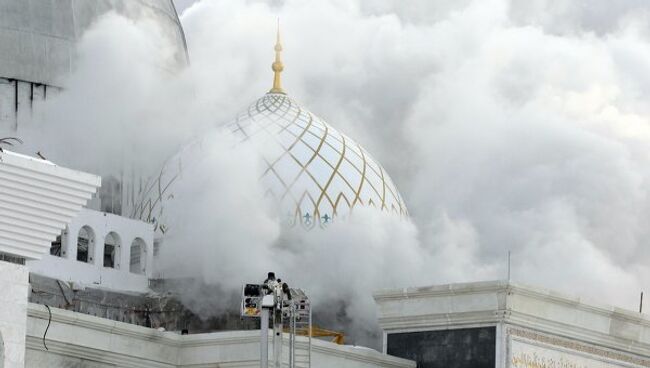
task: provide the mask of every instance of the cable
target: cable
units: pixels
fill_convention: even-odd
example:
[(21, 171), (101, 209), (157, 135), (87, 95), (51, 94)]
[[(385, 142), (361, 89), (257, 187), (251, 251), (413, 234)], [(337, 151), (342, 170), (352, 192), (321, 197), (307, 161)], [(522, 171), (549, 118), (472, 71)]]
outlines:
[(49, 350), (46, 344), (46, 336), (50, 326), (52, 318), (52, 315), (50, 307), (47, 305), (44, 306), (48, 309), (49, 317), (47, 326), (43, 336), (43, 344), (46, 350), (50, 351)]

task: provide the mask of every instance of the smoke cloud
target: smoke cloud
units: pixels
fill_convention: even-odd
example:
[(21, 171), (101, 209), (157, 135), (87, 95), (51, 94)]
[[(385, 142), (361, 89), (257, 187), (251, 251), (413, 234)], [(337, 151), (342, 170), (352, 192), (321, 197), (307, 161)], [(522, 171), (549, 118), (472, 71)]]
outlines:
[[(526, 2), (499, 0), (428, 1), (245, 1), (199, 1), (187, 7), (182, 15), (192, 65), (182, 72), (169, 72), (159, 66), (170, 50), (151, 23), (128, 21), (114, 14), (105, 17), (81, 40), (78, 66), (65, 91), (42, 114), (44, 120), (32, 134), (48, 136), (48, 141), (35, 138), (59, 162), (102, 173), (115, 171), (126, 161), (135, 159), (140, 172), (154, 174), (164, 160), (197, 135), (211, 142), (178, 182), (170, 210), (175, 226), (165, 245), (162, 262), (165, 273), (191, 275), (229, 290), (260, 280), (272, 269), (293, 286), (305, 289), (324, 314), (343, 315), (356, 327), (351, 330), (355, 342), (377, 346), (372, 291), (379, 289), (506, 277), (506, 253), (511, 250), (513, 281), (543, 285), (633, 309), (639, 292), (648, 286), (650, 127), (650, 35), (648, 6), (642, 1), (591, 1), (588, 8), (566, 1), (539, 0)], [(283, 228), (255, 178), (260, 170), (253, 148), (234, 144), (216, 127), (270, 88), (275, 21), (282, 19), (285, 67), (284, 84), (290, 95), (367, 148), (387, 169), (409, 206), (411, 219), (399, 219), (360, 208), (348, 222), (337, 222), (325, 231), (305, 232)], [(195, 294), (186, 296), (196, 310), (206, 313), (229, 307)]]

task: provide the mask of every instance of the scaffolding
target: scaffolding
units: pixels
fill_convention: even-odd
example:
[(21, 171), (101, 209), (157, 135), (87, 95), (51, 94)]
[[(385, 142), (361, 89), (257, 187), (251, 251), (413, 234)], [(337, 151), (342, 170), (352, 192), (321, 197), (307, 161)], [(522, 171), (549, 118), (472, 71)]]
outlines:
[[(284, 357), (282, 350), (284, 333), (289, 335), (288, 368), (311, 368), (312, 338), (312, 323), (311, 302), (302, 289), (292, 289), (286, 284), (275, 278), (275, 274), (271, 272), (262, 284), (248, 284), (243, 286), (242, 293), (241, 314), (242, 318), (261, 318), (260, 357), (260, 367), (265, 368), (269, 367), (268, 353), (269, 347), (268, 337), (269, 329), (273, 329), (273, 368), (282, 368)], [(297, 336), (306, 336), (306, 342), (298, 341)]]
[[(289, 325), (289, 368), (311, 368), (312, 324), (312, 317), (310, 301), (302, 290), (298, 289), (291, 289), (292, 299), (290, 304), (288, 313)], [(298, 343), (297, 336), (305, 336), (307, 341), (305, 346), (301, 349), (301, 344)]]

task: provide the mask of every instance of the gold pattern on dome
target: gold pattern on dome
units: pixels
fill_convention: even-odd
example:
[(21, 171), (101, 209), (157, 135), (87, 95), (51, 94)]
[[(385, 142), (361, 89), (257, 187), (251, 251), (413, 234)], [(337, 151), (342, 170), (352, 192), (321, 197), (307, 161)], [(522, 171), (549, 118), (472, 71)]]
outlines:
[[(289, 225), (299, 225), (307, 229), (326, 226), (337, 219), (345, 218), (358, 207), (364, 206), (401, 216), (408, 216), (408, 212), (400, 194), (383, 167), (360, 145), (299, 105), (284, 93), (281, 87), (280, 74), (283, 69), (280, 53), (282, 48), (278, 29), (275, 61), (272, 67), (275, 73), (273, 89), (248, 107), (246, 111), (224, 127), (242, 141), (251, 141), (259, 150), (266, 167), (260, 179), (265, 188), (265, 194), (275, 200), (281, 215)], [(172, 185), (181, 179), (184, 163), (191, 165), (195, 157), (201, 154), (201, 147), (211, 143), (200, 139), (185, 147), (166, 163), (158, 176), (147, 182), (133, 209), (133, 217), (153, 223), (157, 229), (167, 229), (165, 210), (166, 202), (173, 199)]]
[(374, 160), (369, 153), (353, 140), (335, 130), (331, 126), (300, 106), (286, 95), (268, 94), (251, 104), (247, 111), (225, 126), (243, 141), (248, 140), (260, 145), (276, 147), (275, 154), (262, 154), (266, 167), (261, 179), (267, 189), (265, 193), (275, 199), (286, 212), (287, 220), (290, 224), (299, 224), (307, 228), (318, 226), (323, 227), (340, 217), (345, 217), (358, 206), (372, 206), (380, 210), (406, 216), (408, 212), (397, 189), (381, 165)]

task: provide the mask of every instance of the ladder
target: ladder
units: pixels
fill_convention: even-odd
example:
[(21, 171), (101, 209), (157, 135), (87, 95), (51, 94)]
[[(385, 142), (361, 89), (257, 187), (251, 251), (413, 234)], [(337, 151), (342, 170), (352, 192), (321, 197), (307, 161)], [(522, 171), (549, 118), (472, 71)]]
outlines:
[[(295, 292), (290, 303), (288, 316), (289, 322), (289, 368), (311, 368), (312, 317), (310, 301), (301, 289), (293, 289), (292, 294)], [(305, 335), (307, 340), (306, 344), (297, 342), (297, 335)]]

